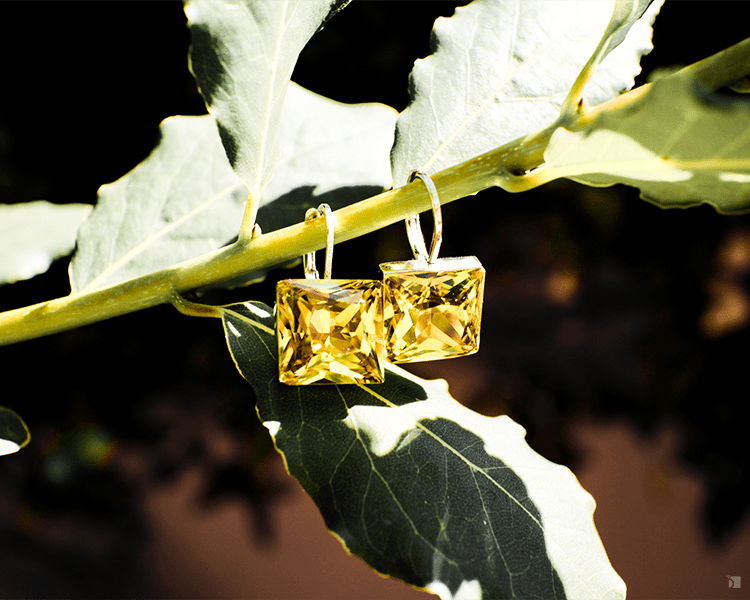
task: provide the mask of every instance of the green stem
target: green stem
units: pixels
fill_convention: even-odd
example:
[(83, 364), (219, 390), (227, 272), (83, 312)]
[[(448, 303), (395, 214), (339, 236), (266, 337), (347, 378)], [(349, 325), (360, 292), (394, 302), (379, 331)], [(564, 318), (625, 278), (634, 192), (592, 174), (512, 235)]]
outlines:
[(247, 199), (238, 237), (240, 241), (246, 242), (253, 237), (253, 229), (255, 226), (259, 203), (255, 195), (252, 191), (250, 191)]
[[(176, 295), (225, 282), (247, 273), (285, 262), (325, 246), (326, 228), (322, 220), (312, 220), (248, 239), (244, 236), (232, 245), (184, 262), (169, 268), (102, 289), (77, 293), (31, 306), (0, 313), (0, 346), (60, 332), (165, 303), (172, 303), (192, 314), (196, 314), (192, 307), (178, 299)], [(495, 185), (514, 191), (512, 172), (524, 172), (539, 164), (548, 134), (541, 132), (535, 136), (528, 136), (442, 171), (432, 176), (443, 205)], [(352, 239), (405, 219), (409, 215), (430, 210), (431, 202), (425, 186), (418, 181), (405, 186), (391, 190), (336, 211), (336, 243)]]
[[(326, 228), (322, 220), (306, 221), (262, 236), (250, 229), (256, 211), (254, 199), (249, 199), (241, 233), (237, 242), (232, 245), (163, 270), (99, 290), (83, 292), (0, 314), (0, 346), (67, 330), (164, 303), (172, 303), (188, 315), (215, 316), (179, 300), (179, 294), (220, 284), (251, 272), (289, 261), (325, 246)], [(543, 155), (553, 131), (562, 124), (573, 130), (591, 123), (600, 112), (635, 103), (648, 89), (647, 84), (590, 109), (576, 111), (576, 116), (562, 114), (560, 119), (545, 129), (513, 141), (498, 148), (432, 175), (442, 203), (447, 203), (493, 186), (512, 192), (526, 191), (567, 174), (543, 168)], [(383, 193), (336, 211), (336, 242), (350, 240), (402, 220), (415, 213), (431, 210), (431, 202), (425, 186), (417, 182)], [(746, 73), (750, 47), (749, 39), (685, 69), (694, 71), (705, 85), (722, 85)]]

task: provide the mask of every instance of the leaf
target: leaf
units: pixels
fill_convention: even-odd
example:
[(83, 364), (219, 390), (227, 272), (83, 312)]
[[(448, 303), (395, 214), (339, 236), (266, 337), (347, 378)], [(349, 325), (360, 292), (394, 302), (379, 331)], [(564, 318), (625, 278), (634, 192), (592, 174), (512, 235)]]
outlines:
[(6, 407), (0, 406), (0, 455), (4, 455), (14, 453), (18, 451), (29, 443), (31, 438), (28, 428), (19, 415), (14, 411)]
[(654, 82), (632, 101), (622, 103), (611, 110), (603, 110), (593, 119), (573, 131), (561, 128), (553, 133), (545, 153), (545, 164), (541, 175), (544, 179), (566, 177), (591, 185), (604, 186), (622, 183), (638, 187), (643, 198), (663, 207), (690, 207), (706, 202), (720, 212), (731, 214), (750, 210), (750, 97), (708, 91), (695, 78), (691, 69), (685, 69)]
[(397, 112), (388, 106), (376, 103), (344, 104), (313, 93), (292, 82), (287, 94), (279, 136), (281, 158), (276, 174), (264, 191), (263, 199), (275, 199), (294, 189), (311, 185), (316, 196), (341, 187), (361, 185), (390, 188), (392, 183), (388, 155), (393, 142)]
[[(72, 261), (71, 278), (73, 290), (95, 289), (160, 270), (223, 246), (236, 236), (242, 219), (248, 189), (230, 168), (211, 115), (198, 117), (172, 117), (161, 123), (159, 143), (148, 158), (116, 182), (101, 187), (96, 209), (80, 230), (78, 250)], [(391, 185), (388, 151), (392, 144), (396, 115), (395, 110), (380, 104), (342, 104), (315, 94), (293, 83), (289, 88), (280, 135), (281, 156), (274, 179), (264, 192), (260, 206), (278, 203), (261, 212), (259, 222), (266, 232), (303, 220), (306, 208), (325, 200), (336, 209), (370, 196)]]
[[(651, 5), (651, 14), (640, 22), (636, 30), (631, 36), (632, 41), (641, 34), (644, 36), (638, 47), (643, 48), (649, 48), (651, 37), (651, 25), (656, 14), (664, 1), (660, 0), (652, 4), (652, 0), (615, 0), (614, 10), (610, 21), (596, 49), (582, 70), (572, 87), (561, 109), (560, 121), (564, 122), (577, 117), (582, 106), (583, 90), (598, 69), (598, 79), (603, 82), (608, 74), (614, 77), (613, 82), (615, 86), (618, 76), (618, 72), (608, 73), (613, 63), (616, 67), (618, 62), (611, 59), (603, 68), (599, 68), (602, 59), (613, 51), (618, 58), (621, 53), (626, 60), (632, 50), (625, 46), (620, 46), (632, 28)], [(634, 83), (631, 77), (629, 84), (625, 89), (629, 89)]]
[(35, 201), (20, 204), (0, 205), (0, 284), (24, 280), (47, 271), (53, 260), (70, 254), (74, 250), (77, 231), (81, 224), (91, 211), (93, 207), (83, 204), (56, 205), (45, 201)]
[(74, 291), (93, 290), (172, 266), (177, 263), (221, 247), (238, 231), (248, 190), (232, 170), (223, 151), (212, 116), (206, 115), (195, 117), (170, 117), (162, 122), (158, 145), (145, 160), (116, 182), (101, 187), (96, 208), (80, 229), (77, 251), (71, 263), (71, 286)]
[(274, 176), (263, 192), (258, 220), (264, 231), (271, 231), (303, 220), (306, 209), (325, 201), (336, 209), (374, 195), (392, 186), (389, 158), (389, 152), (393, 142), (397, 111), (387, 106), (375, 103), (349, 104), (340, 103), (313, 93), (292, 82), (288, 90), (279, 131), (280, 159)]
[[(470, 5), (458, 8), (451, 19), (440, 18), (435, 23), (433, 34), (437, 49), (431, 56), (416, 62), (411, 75), (412, 102), (398, 118), (396, 140), (391, 157), (395, 185), (404, 185), (411, 170), (417, 168), (432, 173), (481, 154), (550, 124), (556, 119), (569, 89), (596, 47), (613, 13), (614, 2), (563, 2), (558, 0), (529, 2), (498, 2), (491, 0), (475, 0)], [(604, 59), (586, 88), (589, 102), (598, 104), (633, 86), (633, 76), (640, 72), (639, 57), (651, 50), (651, 23), (661, 3), (657, 2), (630, 31), (625, 41)]]
[(484, 418), (451, 399), (444, 381), (424, 381), (396, 367), (389, 367), (384, 384), (369, 386), (286, 386), (278, 382), (277, 350), (272, 309), (258, 302), (223, 307), (223, 320), (228, 347), (239, 370), (256, 391), (258, 415), (271, 432), (289, 470), (314, 499), (327, 524), (351, 553), (358, 555), (379, 572), (432, 591), (444, 598), (625, 598), (625, 586), (610, 566), (593, 524), (594, 502), (567, 468), (555, 465), (533, 452), (524, 441), (525, 430), (507, 417)]
[(603, 35), (603, 39), (605, 48), (605, 55), (613, 50), (624, 41), (633, 24), (640, 19), (654, 0), (617, 0), (615, 4), (614, 10), (612, 18)]
[(263, 188), (270, 180), (279, 155), (277, 136), (288, 84), (299, 53), (328, 16), (340, 8), (340, 0), (247, 0), (234, 2), (214, 0), (189, 0), (184, 4), (192, 39), (190, 53), (190, 67), (209, 111), (215, 118), (226, 153), (233, 168), (249, 189), (253, 198), (260, 199)]

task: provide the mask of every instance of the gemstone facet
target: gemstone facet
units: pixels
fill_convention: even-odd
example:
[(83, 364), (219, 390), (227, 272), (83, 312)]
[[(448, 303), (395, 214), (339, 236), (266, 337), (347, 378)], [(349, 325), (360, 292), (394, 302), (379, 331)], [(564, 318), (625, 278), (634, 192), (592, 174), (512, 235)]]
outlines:
[(384, 279), (384, 310), (387, 359), (394, 364), (442, 359), (472, 354), (478, 351), (485, 275), (485, 271), (476, 257), (439, 258), (431, 263), (420, 260), (386, 263), (380, 265)]
[(280, 382), (291, 385), (326, 384), (378, 383), (384, 382), (384, 367), (385, 361), (382, 286), (380, 281), (366, 280), (299, 279), (279, 281), (277, 285), (277, 334)]

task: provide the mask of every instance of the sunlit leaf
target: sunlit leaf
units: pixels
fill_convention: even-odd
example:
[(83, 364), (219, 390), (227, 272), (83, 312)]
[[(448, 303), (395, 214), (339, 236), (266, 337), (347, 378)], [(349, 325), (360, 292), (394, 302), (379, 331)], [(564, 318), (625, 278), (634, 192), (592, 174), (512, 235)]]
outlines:
[(376, 103), (344, 104), (313, 93), (292, 82), (287, 94), (279, 136), (281, 158), (276, 174), (265, 190), (263, 198), (277, 198), (290, 190), (307, 186), (313, 186), (317, 195), (345, 186), (364, 185), (391, 188), (391, 177), (388, 156), (393, 141), (397, 112), (388, 106)]
[(35, 201), (26, 203), (7, 205), (0, 205), (0, 283), (10, 283), (31, 278), (36, 275), (47, 271), (53, 260), (71, 253), (75, 246), (76, 235), (81, 224), (91, 211), (93, 207), (89, 205), (79, 204), (56, 205), (45, 201)]
[[(146, 160), (116, 182), (101, 187), (96, 209), (80, 230), (78, 250), (72, 262), (71, 281), (74, 290), (99, 288), (153, 272), (216, 249), (231, 241), (238, 234), (248, 190), (230, 167), (211, 115), (198, 117), (172, 117), (161, 123), (159, 144)], [(335, 207), (347, 205), (379, 192), (391, 185), (388, 151), (392, 144), (396, 114), (394, 110), (381, 104), (342, 104), (320, 96), (292, 83), (285, 106), (280, 134), (281, 157), (273, 179), (261, 198), (261, 206), (279, 202), (274, 208), (260, 213), (259, 222), (266, 232), (303, 220), (306, 208), (324, 201)]]
[(127, 174), (115, 182), (101, 187), (96, 208), (80, 229), (77, 251), (71, 264), (71, 284), (73, 291), (97, 289), (165, 268), (222, 246), (238, 231), (248, 190), (232, 170), (226, 158), (212, 116), (207, 115), (196, 117), (170, 117), (160, 125), (160, 141), (149, 157)]
[(19, 415), (12, 410), (6, 407), (0, 406), (0, 455), (10, 454), (16, 452), (28, 444), (31, 438), (28, 428)]
[[(266, 233), (294, 224), (302, 220), (307, 209), (325, 202), (335, 210), (379, 193), (392, 185), (388, 155), (392, 144), (397, 113), (394, 109), (378, 103), (343, 104), (313, 93), (291, 81), (288, 91), (279, 130), (280, 158), (273, 178), (263, 191), (257, 222)], [(238, 287), (263, 280), (273, 267), (248, 274), (226, 283), (221, 287)]]
[(267, 207), (259, 212), (258, 220), (264, 231), (271, 231), (303, 220), (306, 209), (325, 201), (335, 209), (376, 194), (392, 186), (389, 158), (389, 152), (393, 142), (397, 114), (394, 109), (378, 103), (343, 104), (313, 93), (292, 82), (289, 87), (279, 130), (280, 159), (273, 178), (262, 193), (261, 205)]
[[(581, 2), (551, 1), (499, 2), (492, 0), (476, 0), (465, 7), (457, 8), (454, 17), (437, 19), (433, 33), (437, 51), (425, 59), (416, 61), (411, 77), (413, 102), (398, 118), (396, 141), (391, 157), (395, 184), (402, 186), (413, 168), (434, 172), (490, 150), (551, 124), (557, 117), (570, 88), (596, 48), (613, 14), (614, 1)], [(633, 77), (640, 72), (639, 58), (651, 49), (651, 24), (660, 3), (655, 4), (630, 30), (622, 44), (604, 58), (583, 92), (591, 104), (598, 104), (633, 86)]]
[(623, 183), (638, 187), (643, 197), (662, 207), (688, 207), (706, 203), (725, 213), (738, 213), (750, 210), (750, 97), (706, 91), (692, 76), (689, 69), (654, 81), (642, 94), (612, 110), (604, 110), (592, 121), (573, 131), (561, 128), (554, 132), (545, 154), (545, 165), (540, 175), (547, 177), (568, 177), (582, 183), (601, 186)]
[(615, 4), (613, 16), (604, 33), (603, 39), (605, 40), (605, 55), (612, 51), (624, 41), (634, 23), (640, 18), (653, 2), (653, 0), (617, 0)]
[(486, 418), (460, 405), (449, 395), (445, 381), (424, 381), (396, 367), (389, 367), (384, 384), (367, 386), (286, 386), (279, 383), (272, 309), (258, 302), (223, 307), (225, 335), (234, 361), (256, 392), (258, 415), (270, 431), (291, 472), (316, 502), (327, 524), (353, 554), (359, 556), (378, 571), (439, 594), (442, 598), (625, 598), (625, 586), (610, 565), (593, 524), (594, 501), (568, 469), (550, 462), (533, 452), (524, 441), (525, 430), (507, 417)]
[[(651, 38), (650, 24), (664, 0), (615, 0), (613, 15), (604, 32), (597, 48), (591, 56), (579, 75), (566, 101), (571, 112), (577, 110), (585, 87), (595, 73), (600, 87), (616, 89), (618, 80), (623, 73), (618, 60), (613, 57), (604, 65), (600, 67), (601, 61), (613, 50), (617, 59), (621, 54), (626, 61), (631, 54), (634, 41), (637, 48), (647, 48)], [(621, 46), (622, 42), (650, 5), (652, 5), (650, 16), (639, 23), (631, 37), (631, 43)], [(627, 87), (622, 89), (629, 89), (633, 84), (632, 77)], [(637, 42), (635, 38), (643, 35), (643, 39)], [(593, 103), (598, 103), (595, 98)], [(586, 98), (591, 102), (592, 98)]]
[(327, 17), (341, 5), (340, 0), (241, 0), (237, 1), (213, 0), (189, 0), (184, 4), (191, 35), (190, 66), (210, 113), (215, 117), (226, 153), (233, 168), (249, 189), (254, 198), (260, 198), (262, 190), (271, 179), (279, 154), (277, 137), (288, 84), (299, 53)]

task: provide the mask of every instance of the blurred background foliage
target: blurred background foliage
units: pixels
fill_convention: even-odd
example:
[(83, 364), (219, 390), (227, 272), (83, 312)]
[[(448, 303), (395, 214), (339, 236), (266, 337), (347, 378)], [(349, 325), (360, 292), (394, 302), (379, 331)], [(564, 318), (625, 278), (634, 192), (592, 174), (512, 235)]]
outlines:
[[(444, 207), (444, 256), (477, 255), (488, 270), (481, 352), (465, 359), (414, 366), (417, 375), (440, 378), (450, 368), (457, 398), (484, 414), (508, 414), (528, 429), (530, 445), (549, 459), (575, 468), (580, 457), (568, 428), (581, 415), (625, 418), (646, 435), (664, 422), (679, 425), (684, 435), (684, 464), (704, 477), (707, 488), (701, 521), (716, 545), (730, 539), (748, 513), (750, 465), (746, 442), (750, 243), (748, 216), (722, 217), (709, 208), (664, 211), (642, 202), (630, 188), (593, 189), (563, 181), (517, 196), (493, 189)], [(159, 307), (80, 329), (0, 349), (1, 403), (21, 413), (32, 431), (32, 444), (18, 454), (0, 459), (0, 595), (98, 597), (149, 595), (139, 556), (150, 534), (140, 501), (149, 488), (170, 482), (192, 465), (202, 465), (210, 474), (196, 503), (208, 504), (229, 496), (243, 498), (253, 516), (248, 536), (271, 540), (275, 529), (267, 508), (284, 493), (284, 485), (264, 477), (260, 467), (273, 445), (254, 413), (252, 390), (234, 369), (218, 321), (183, 317), (170, 307)], [(98, 186), (121, 176), (149, 154), (161, 120), (173, 114), (203, 114), (205, 109), (187, 68), (188, 35), (180, 2), (153, 3), (0, 3), (0, 54), (6, 58), (0, 100), (0, 204), (45, 199), (58, 203), (94, 202)], [(453, 14), (453, 2), (354, 2), (315, 37), (301, 56), (293, 79), (316, 92), (344, 102), (380, 101), (402, 111), (408, 102), (407, 79), (414, 59), (428, 55), (433, 19)], [(690, 3), (668, 0), (655, 26), (655, 51), (643, 60), (642, 83), (652, 69), (696, 61), (746, 37), (740, 3)], [(337, 246), (334, 269), (337, 277), (378, 277), (378, 263), (410, 257), (402, 225)], [(0, 309), (4, 310), (68, 294), (67, 263), (62, 259), (45, 275), (0, 289)], [(271, 303), (275, 280), (290, 275), (281, 270), (259, 285), (231, 292), (212, 292), (207, 300), (222, 303), (252, 298)]]

